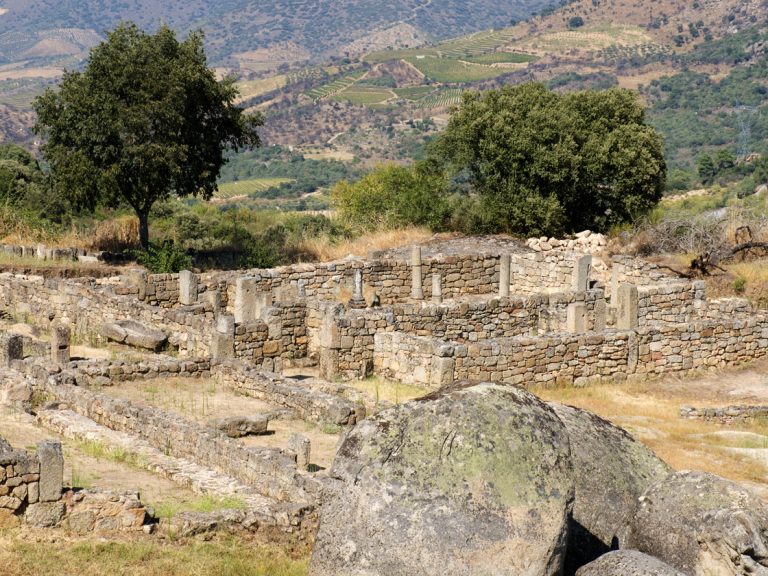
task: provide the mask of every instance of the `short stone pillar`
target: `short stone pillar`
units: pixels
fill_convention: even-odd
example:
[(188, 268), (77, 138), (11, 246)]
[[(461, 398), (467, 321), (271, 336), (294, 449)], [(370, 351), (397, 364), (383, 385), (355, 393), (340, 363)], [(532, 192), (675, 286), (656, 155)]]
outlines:
[(258, 282), (255, 278), (249, 277), (241, 277), (236, 280), (235, 288), (234, 311), (234, 316), (235, 322), (239, 324), (252, 321), (256, 319), (256, 295), (258, 291)]
[(639, 324), (638, 309), (638, 291), (636, 286), (631, 284), (621, 284), (618, 289), (617, 294), (617, 307), (616, 328), (620, 330), (633, 330), (637, 329)]
[(18, 335), (8, 334), (4, 335), (0, 334), (0, 368), (10, 367), (11, 363), (15, 360), (19, 360), (23, 359), (23, 341), (22, 337)]
[(204, 299), (206, 304), (210, 305), (214, 314), (218, 314), (221, 309), (221, 295), (220, 290), (216, 289), (214, 290), (210, 290), (203, 293)]
[(309, 439), (303, 435), (294, 433), (289, 439), (288, 449), (296, 454), (297, 458), (297, 468), (301, 470), (307, 471), (310, 465), (311, 443)]
[(235, 336), (235, 320), (234, 316), (221, 314), (217, 317), (216, 324), (216, 329), (213, 334), (211, 345), (211, 358), (214, 363), (224, 360), (234, 358), (235, 354), (234, 340)]
[(586, 308), (584, 302), (575, 302), (568, 305), (566, 317), (566, 328), (568, 332), (576, 334), (585, 333), (585, 324)]
[(618, 291), (621, 280), (624, 276), (625, 272), (625, 265), (614, 261), (611, 270), (610, 293), (611, 307), (617, 307)]
[(510, 293), (510, 288), (511, 276), (510, 274), (511, 258), (509, 254), (502, 254), (500, 257), (500, 265), (499, 288), (498, 293), (499, 297), (508, 297)]
[(38, 459), (40, 464), (39, 485), (39, 494), (38, 499), (42, 502), (54, 502), (60, 500), (62, 495), (64, 461), (61, 443), (54, 440), (45, 440), (38, 443), (36, 453)]
[(599, 332), (606, 329), (607, 321), (607, 306), (605, 298), (600, 298), (596, 300), (594, 307), (594, 322), (593, 331)]
[(585, 255), (577, 259), (574, 266), (572, 286), (573, 290), (580, 292), (587, 291), (589, 286), (589, 277), (591, 268), (592, 256), (590, 255)]
[(443, 298), (442, 289), (442, 279), (440, 273), (432, 273), (432, 292), (431, 299), (433, 303), (438, 304), (442, 303)]
[(348, 303), (349, 308), (357, 309), (361, 309), (367, 306), (363, 293), (363, 274), (362, 269), (356, 269), (354, 275), (354, 279), (353, 294)]
[(306, 298), (306, 281), (302, 279), (297, 280), (297, 297), (300, 298)]
[(71, 332), (69, 327), (59, 324), (52, 326), (51, 335), (51, 359), (56, 366), (62, 366), (68, 364), (70, 360), (70, 346)]
[(182, 270), (179, 274), (179, 304), (188, 306), (196, 304), (198, 297), (198, 292), (199, 276), (196, 274), (188, 270)]
[(418, 300), (423, 300), (424, 296), (423, 292), (422, 277), (422, 271), (421, 246), (413, 246), (411, 256), (412, 281), (411, 298)]
[(43, 244), (37, 244), (36, 249), (36, 258), (41, 260), (45, 260), (46, 256), (46, 246)]
[(142, 301), (146, 299), (148, 282), (148, 275), (146, 270), (130, 270), (127, 275), (128, 282), (131, 287), (135, 287), (137, 290), (137, 298)]

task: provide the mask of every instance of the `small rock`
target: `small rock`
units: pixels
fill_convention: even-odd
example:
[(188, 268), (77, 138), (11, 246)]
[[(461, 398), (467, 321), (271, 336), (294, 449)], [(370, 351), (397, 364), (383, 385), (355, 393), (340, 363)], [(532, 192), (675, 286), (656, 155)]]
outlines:
[(269, 418), (265, 415), (255, 415), (253, 416), (237, 416), (212, 420), (208, 425), (223, 432), (228, 436), (232, 438), (238, 438), (250, 435), (262, 435), (267, 433)]

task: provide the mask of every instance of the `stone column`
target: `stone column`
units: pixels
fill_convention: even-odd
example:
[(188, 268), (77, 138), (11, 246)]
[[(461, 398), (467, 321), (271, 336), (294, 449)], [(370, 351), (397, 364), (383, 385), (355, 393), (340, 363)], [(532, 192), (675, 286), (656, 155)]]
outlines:
[(297, 468), (301, 470), (307, 471), (310, 465), (311, 443), (309, 439), (303, 435), (294, 433), (289, 439), (288, 449), (297, 454)]
[(241, 277), (236, 279), (236, 284), (234, 304), (234, 317), (237, 324), (254, 321), (256, 317), (256, 301), (257, 279), (250, 277)]
[(53, 440), (45, 440), (38, 443), (36, 453), (40, 464), (39, 485), (39, 501), (44, 502), (54, 502), (61, 499), (63, 480), (63, 475), (64, 461), (61, 443)]
[(62, 366), (68, 364), (70, 360), (70, 344), (71, 332), (69, 327), (59, 324), (53, 326), (51, 332), (51, 356), (53, 363), (57, 366)]
[(220, 290), (216, 289), (204, 292), (205, 302), (211, 306), (215, 316), (221, 311), (221, 295)]
[(611, 270), (610, 298), (612, 307), (617, 307), (618, 291), (621, 279), (624, 275), (625, 271), (624, 265), (614, 261)]
[(195, 274), (188, 270), (182, 270), (179, 274), (179, 303), (188, 306), (196, 304), (198, 297), (198, 288), (199, 278), (197, 274)]
[(6, 335), (0, 335), (0, 368), (10, 367), (11, 363), (15, 360), (23, 359), (23, 340), (21, 336), (17, 335), (8, 334)]
[(599, 332), (605, 330), (607, 322), (607, 307), (605, 298), (600, 298), (595, 302), (594, 313), (594, 323), (593, 330)]
[(423, 300), (424, 296), (422, 282), (422, 271), (421, 248), (420, 246), (413, 246), (411, 257), (412, 279), (412, 283), (411, 298), (418, 300)]
[(573, 290), (583, 292), (587, 290), (589, 286), (589, 278), (592, 259), (592, 255), (586, 255), (578, 258), (574, 266), (572, 286)]
[(639, 324), (638, 309), (638, 291), (636, 286), (631, 284), (621, 284), (618, 289), (617, 294), (617, 313), (616, 328), (620, 330), (636, 330)]
[(46, 259), (46, 246), (43, 244), (37, 244), (36, 249), (36, 258), (42, 260)]
[(498, 293), (499, 297), (508, 297), (510, 293), (510, 280), (511, 282), (510, 274), (511, 258), (509, 254), (502, 254), (500, 257), (500, 265), (499, 288)]
[(363, 274), (362, 269), (356, 269), (354, 275), (354, 284), (352, 297), (348, 303), (349, 308), (358, 309), (365, 308), (367, 305), (363, 295)]
[(234, 358), (235, 354), (234, 337), (235, 339), (235, 320), (234, 316), (222, 314), (218, 316), (216, 323), (216, 329), (213, 335), (211, 345), (211, 358), (214, 363), (224, 360)]
[(432, 294), (431, 298), (433, 303), (438, 304), (442, 303), (443, 298), (442, 291), (442, 281), (440, 273), (432, 273)]
[(584, 302), (575, 302), (568, 305), (567, 310), (567, 316), (566, 323), (568, 332), (578, 334), (585, 332), (585, 313), (586, 311)]

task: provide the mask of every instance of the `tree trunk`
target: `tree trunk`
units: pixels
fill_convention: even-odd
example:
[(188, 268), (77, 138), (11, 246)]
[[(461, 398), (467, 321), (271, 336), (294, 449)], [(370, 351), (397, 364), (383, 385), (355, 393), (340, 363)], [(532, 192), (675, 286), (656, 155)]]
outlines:
[(140, 245), (142, 250), (147, 250), (149, 247), (149, 235), (148, 220), (149, 210), (135, 210), (139, 220), (139, 235)]

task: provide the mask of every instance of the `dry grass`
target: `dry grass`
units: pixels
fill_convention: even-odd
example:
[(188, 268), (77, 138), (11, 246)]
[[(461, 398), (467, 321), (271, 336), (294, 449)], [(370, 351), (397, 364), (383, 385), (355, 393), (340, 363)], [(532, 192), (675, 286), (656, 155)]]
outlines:
[(428, 394), (430, 390), (425, 388), (390, 380), (380, 377), (370, 377), (363, 380), (354, 380), (347, 383), (349, 385), (367, 394), (372, 400), (376, 404), (383, 401), (395, 404), (399, 404)]
[(122, 537), (118, 540), (107, 541), (94, 537), (71, 538), (54, 532), (7, 529), (0, 532), (0, 571), (5, 576), (25, 576), (29, 574), (67, 576), (133, 575), (139, 573), (148, 576), (200, 576), (212, 574), (239, 576), (266, 574), (273, 576), (304, 576), (307, 572), (307, 558), (292, 558), (282, 550), (228, 537), (206, 542), (196, 540), (164, 543), (151, 539)]
[[(655, 452), (674, 469), (699, 469), (739, 481), (753, 483), (767, 492), (766, 476), (768, 469), (756, 454), (754, 458), (732, 450), (743, 447), (738, 440), (726, 440), (719, 433), (724, 430), (752, 433), (768, 437), (768, 423), (760, 421), (736, 424), (726, 427), (716, 423), (678, 417), (680, 406), (709, 407), (743, 403), (718, 391), (716, 385), (699, 386), (697, 380), (675, 381), (667, 380), (640, 384), (624, 385), (611, 384), (582, 388), (533, 389), (534, 393), (549, 401), (556, 401), (589, 410), (626, 429)], [(738, 382), (738, 377), (723, 379), (730, 383)]]
[(331, 261), (343, 258), (350, 255), (364, 257), (371, 251), (391, 249), (427, 240), (432, 237), (432, 233), (426, 228), (413, 227), (400, 230), (387, 230), (370, 233), (352, 240), (340, 242), (332, 242), (325, 238), (305, 239), (300, 248), (313, 256), (320, 261)]

